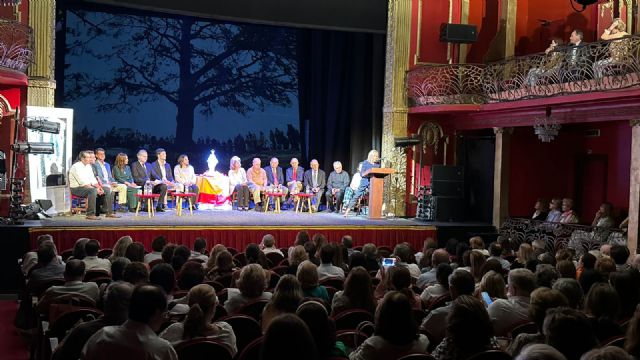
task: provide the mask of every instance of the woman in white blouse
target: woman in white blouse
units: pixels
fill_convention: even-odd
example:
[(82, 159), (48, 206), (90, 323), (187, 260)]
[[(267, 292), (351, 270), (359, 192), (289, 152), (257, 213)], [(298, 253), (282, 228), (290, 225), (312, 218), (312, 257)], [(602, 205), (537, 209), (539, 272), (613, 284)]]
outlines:
[(250, 190), (249, 190), (246, 172), (241, 166), (241, 162), (239, 157), (233, 156), (230, 161), (230, 168), (228, 175), (230, 186), (230, 193), (236, 192), (237, 196), (237, 210), (242, 211), (249, 211), (249, 202), (251, 194)]
[(187, 295), (188, 300), (189, 310), (184, 321), (179, 323), (175, 323), (166, 328), (160, 335), (160, 337), (170, 342), (174, 345), (182, 341), (198, 338), (203, 338), (212, 339), (226, 345), (232, 357), (237, 354), (236, 336), (231, 326), (227, 323), (222, 321), (212, 322), (218, 301), (214, 288), (207, 284), (199, 284), (192, 288)]
[(179, 190), (184, 189), (182, 190), (186, 192), (195, 194), (193, 201), (196, 202), (198, 197), (199, 192), (199, 188), (196, 184), (196, 177), (195, 172), (193, 166), (189, 165), (189, 159), (187, 155), (183, 154), (178, 157), (178, 164), (174, 168), (174, 178), (176, 183), (183, 186), (178, 186)]

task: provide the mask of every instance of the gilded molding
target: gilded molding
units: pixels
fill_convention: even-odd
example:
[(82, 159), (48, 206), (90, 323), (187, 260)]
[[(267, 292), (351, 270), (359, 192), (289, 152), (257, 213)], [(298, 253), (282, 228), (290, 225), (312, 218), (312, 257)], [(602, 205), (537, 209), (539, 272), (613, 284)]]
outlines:
[(41, 0), (37, 1), (33, 1), (29, 3), (29, 26), (33, 29), (35, 42), (34, 49), (34, 63), (29, 67), (28, 74), (31, 77), (37, 77), (49, 79), (54, 79), (55, 37), (55, 0)]
[[(461, 13), (460, 24), (468, 24), (469, 16), (470, 0), (461, 0)], [(460, 44), (459, 49), (459, 57), (458, 62), (462, 64), (462, 63), (466, 63), (469, 44)]]

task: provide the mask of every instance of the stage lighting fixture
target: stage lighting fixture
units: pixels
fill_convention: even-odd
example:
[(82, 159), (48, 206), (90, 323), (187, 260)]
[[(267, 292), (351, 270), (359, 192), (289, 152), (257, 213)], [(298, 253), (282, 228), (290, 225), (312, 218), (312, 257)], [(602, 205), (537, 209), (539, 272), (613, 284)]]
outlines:
[(394, 138), (394, 146), (397, 147), (406, 147), (413, 146), (419, 144), (420, 144), (421, 140), (417, 137), (403, 137), (399, 138)]
[(32, 154), (54, 154), (54, 144), (45, 142), (19, 142), (11, 145), (12, 150), (19, 153)]
[(25, 121), (25, 127), (32, 130), (49, 133), (55, 134), (59, 134), (60, 130), (60, 123), (52, 122), (45, 119), (47, 118), (36, 118), (33, 120), (29, 120)]

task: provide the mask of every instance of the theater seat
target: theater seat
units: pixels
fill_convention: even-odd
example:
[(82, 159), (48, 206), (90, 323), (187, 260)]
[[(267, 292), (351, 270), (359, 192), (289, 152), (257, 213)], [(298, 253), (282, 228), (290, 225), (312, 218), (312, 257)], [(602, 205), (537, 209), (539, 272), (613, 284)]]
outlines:
[(195, 360), (206, 359), (227, 360), (231, 360), (232, 358), (230, 350), (226, 345), (217, 341), (205, 338), (198, 338), (181, 342), (175, 345), (174, 348), (180, 360)]

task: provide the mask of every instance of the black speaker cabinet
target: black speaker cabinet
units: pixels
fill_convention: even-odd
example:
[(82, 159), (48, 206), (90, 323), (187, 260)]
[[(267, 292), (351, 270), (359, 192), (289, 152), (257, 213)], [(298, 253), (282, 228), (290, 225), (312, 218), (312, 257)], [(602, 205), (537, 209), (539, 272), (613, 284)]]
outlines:
[(461, 43), (472, 43), (476, 42), (477, 38), (477, 29), (476, 25), (461, 24), (443, 23), (440, 28), (440, 42)]
[(431, 181), (455, 181), (464, 182), (464, 170), (462, 166), (433, 165), (431, 167)]
[(456, 197), (434, 196), (435, 214), (435, 220), (441, 222), (453, 222), (464, 221), (465, 203), (463, 198)]
[(454, 181), (435, 180), (431, 182), (432, 196), (440, 196), (455, 197), (464, 198), (464, 182), (460, 181)]

